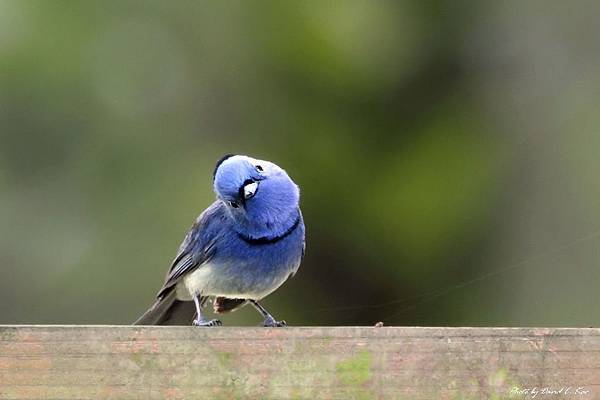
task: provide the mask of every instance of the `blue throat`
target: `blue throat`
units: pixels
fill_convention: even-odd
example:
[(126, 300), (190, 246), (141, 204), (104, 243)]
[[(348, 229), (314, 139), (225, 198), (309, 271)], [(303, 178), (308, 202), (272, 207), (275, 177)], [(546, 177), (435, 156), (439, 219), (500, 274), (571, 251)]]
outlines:
[(278, 235), (274, 236), (270, 236), (254, 237), (238, 232), (238, 237), (247, 243), (253, 245), (266, 245), (276, 243), (285, 238), (294, 232), (298, 227), (301, 221), (301, 215), (299, 211), (298, 214), (293, 224), (284, 232)]

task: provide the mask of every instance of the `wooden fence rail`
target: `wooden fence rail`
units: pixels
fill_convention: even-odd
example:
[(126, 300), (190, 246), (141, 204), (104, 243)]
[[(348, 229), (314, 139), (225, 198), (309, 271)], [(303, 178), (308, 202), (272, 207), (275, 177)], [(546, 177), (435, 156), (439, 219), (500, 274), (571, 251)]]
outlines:
[(0, 399), (344, 399), (580, 399), (585, 400), (600, 399), (600, 329), (558, 328), (477, 328), (361, 327), (221, 328), (100, 326), (0, 326)]

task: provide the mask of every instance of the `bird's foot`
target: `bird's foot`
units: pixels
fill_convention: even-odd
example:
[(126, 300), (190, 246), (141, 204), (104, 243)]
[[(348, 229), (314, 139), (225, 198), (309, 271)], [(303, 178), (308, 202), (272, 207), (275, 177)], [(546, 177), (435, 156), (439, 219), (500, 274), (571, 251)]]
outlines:
[(285, 327), (288, 325), (287, 324), (284, 320), (278, 321), (272, 318), (266, 318), (263, 325), (265, 327)]
[(212, 327), (219, 326), (223, 325), (221, 321), (217, 319), (207, 320), (203, 319), (199, 320), (197, 319), (192, 320), (192, 325), (202, 327)]

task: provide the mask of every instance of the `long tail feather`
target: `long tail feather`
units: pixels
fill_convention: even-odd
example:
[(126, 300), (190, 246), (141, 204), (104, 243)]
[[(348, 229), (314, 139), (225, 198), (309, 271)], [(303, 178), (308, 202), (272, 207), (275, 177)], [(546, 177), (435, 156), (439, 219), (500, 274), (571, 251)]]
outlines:
[(175, 290), (173, 290), (160, 298), (141, 316), (132, 324), (137, 325), (162, 325), (167, 323), (167, 321), (171, 320), (173, 315), (177, 309), (181, 307), (183, 302), (177, 300)]

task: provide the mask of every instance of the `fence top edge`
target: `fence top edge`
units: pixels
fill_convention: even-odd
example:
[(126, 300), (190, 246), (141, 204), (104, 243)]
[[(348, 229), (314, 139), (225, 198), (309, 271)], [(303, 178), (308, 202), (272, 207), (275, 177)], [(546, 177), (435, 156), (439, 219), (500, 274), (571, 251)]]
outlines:
[(204, 328), (200, 328), (192, 326), (145, 326), (123, 325), (86, 325), (64, 324), (0, 324), (0, 330), (20, 329), (25, 330), (31, 329), (42, 330), (83, 330), (87, 329), (104, 330), (157, 330), (161, 331), (174, 330), (188, 330), (217, 332), (248, 331), (265, 332), (269, 331), (286, 332), (303, 332), (318, 331), (341, 332), (362, 331), (366, 332), (375, 331), (389, 332), (393, 331), (400, 332), (481, 332), (499, 333), (504, 332), (510, 333), (523, 332), (541, 333), (546, 332), (567, 333), (571, 332), (600, 333), (600, 327), (500, 327), (468, 326), (460, 327), (438, 326), (385, 326), (381, 327), (365, 326), (289, 326), (285, 328), (272, 328), (240, 326), (231, 326)]

